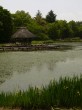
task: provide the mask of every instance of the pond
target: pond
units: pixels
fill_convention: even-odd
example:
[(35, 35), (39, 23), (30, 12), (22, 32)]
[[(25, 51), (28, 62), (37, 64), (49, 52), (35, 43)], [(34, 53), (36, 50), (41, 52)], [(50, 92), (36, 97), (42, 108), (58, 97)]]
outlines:
[(33, 87), (37, 86), (38, 87), (43, 87), (41, 86), (49, 84), (50, 81), (54, 79), (58, 80), (62, 75), (62, 77), (69, 76), (71, 77), (75, 75), (80, 75), (82, 72), (82, 43), (70, 43), (68, 44), (73, 46), (72, 49), (68, 50), (62, 50), (46, 51), (42, 51), (24, 52), (4, 52), (0, 53), (0, 92), (2, 91), (7, 92), (11, 92), (21, 90), (27, 90), (29, 86), (33, 86)]

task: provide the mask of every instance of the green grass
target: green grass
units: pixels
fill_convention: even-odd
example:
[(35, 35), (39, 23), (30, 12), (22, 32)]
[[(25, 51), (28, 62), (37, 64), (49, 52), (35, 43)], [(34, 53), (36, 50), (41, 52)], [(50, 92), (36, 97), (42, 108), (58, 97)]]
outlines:
[[(63, 39), (53, 40), (49, 39), (51, 40), (41, 40), (39, 41), (35, 40), (37, 41), (32, 41), (32, 45), (42, 44), (40, 45), (45, 44), (52, 44), (57, 43), (70, 42), (82, 42), (82, 39), (81, 39), (78, 37), (74, 38), (69, 38)], [(13, 43), (0, 43), (0, 46), (17, 46), (17, 44)]]
[(78, 77), (75, 77), (71, 78), (67, 77), (63, 78), (60, 78), (59, 81), (55, 81), (55, 80), (50, 82), (48, 86), (42, 87), (41, 89), (29, 87), (29, 89), (27, 91), (23, 92), (20, 91), (15, 93), (1, 93), (0, 96), (0, 107), (19, 107), (25, 109), (50, 109), (52, 107), (62, 107), (67, 108), (76, 107), (80, 107), (81, 109), (82, 105), (82, 76)]
[(62, 39), (54, 40), (50, 40), (38, 41), (32, 41), (32, 44), (52, 44), (57, 43), (70, 42), (82, 42), (82, 39), (81, 39), (77, 37), (75, 38), (70, 38)]

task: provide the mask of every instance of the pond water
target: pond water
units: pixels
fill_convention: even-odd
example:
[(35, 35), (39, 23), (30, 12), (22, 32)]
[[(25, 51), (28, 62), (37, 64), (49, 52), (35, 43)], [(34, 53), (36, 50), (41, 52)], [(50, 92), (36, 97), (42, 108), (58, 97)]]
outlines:
[(58, 80), (62, 75), (62, 77), (69, 76), (71, 77), (75, 75), (80, 75), (82, 72), (82, 44), (80, 43), (71, 43), (68, 45), (72, 45), (73, 47), (73, 48), (69, 50), (55, 51), (42, 51), (24, 52), (4, 52), (0, 53), (0, 92), (2, 91), (7, 92), (11, 92), (21, 90), (27, 90), (29, 86), (33, 86), (42, 87), (42, 85), (46, 85), (49, 84), (50, 81), (54, 79)]

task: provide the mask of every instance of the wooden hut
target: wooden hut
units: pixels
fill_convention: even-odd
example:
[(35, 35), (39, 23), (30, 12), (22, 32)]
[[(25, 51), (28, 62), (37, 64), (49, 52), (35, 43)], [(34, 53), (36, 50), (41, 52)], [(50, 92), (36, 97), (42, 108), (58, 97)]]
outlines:
[(15, 42), (20, 42), (24, 44), (27, 44), (25, 43), (30, 44), (32, 43), (30, 42), (36, 38), (36, 36), (29, 31), (26, 27), (20, 27), (17, 31), (17, 32), (12, 35), (11, 39)]

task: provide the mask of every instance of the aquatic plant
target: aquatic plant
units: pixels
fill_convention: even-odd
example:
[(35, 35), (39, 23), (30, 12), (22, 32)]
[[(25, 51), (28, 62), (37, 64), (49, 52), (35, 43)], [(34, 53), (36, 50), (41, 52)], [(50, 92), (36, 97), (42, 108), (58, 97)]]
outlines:
[(60, 81), (55, 81), (55, 80), (50, 82), (48, 86), (44, 86), (40, 89), (36, 88), (38, 87), (32, 88), (34, 87), (28, 87), (30, 88), (26, 91), (20, 91), (12, 93), (1, 93), (0, 96), (0, 107), (18, 107), (26, 109), (40, 109), (38, 108), (44, 109), (48, 109), (52, 107), (68, 107), (66, 108), (75, 107), (82, 107), (82, 74), (80, 77), (76, 76), (75, 76), (72, 78), (67, 77), (63, 78), (62, 77), (58, 80)]

